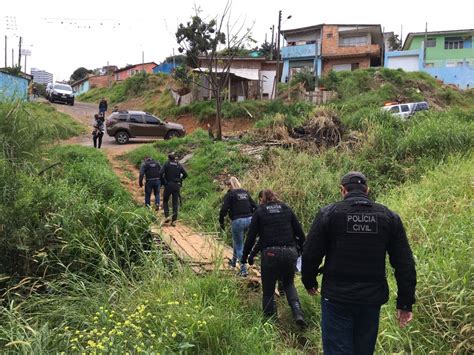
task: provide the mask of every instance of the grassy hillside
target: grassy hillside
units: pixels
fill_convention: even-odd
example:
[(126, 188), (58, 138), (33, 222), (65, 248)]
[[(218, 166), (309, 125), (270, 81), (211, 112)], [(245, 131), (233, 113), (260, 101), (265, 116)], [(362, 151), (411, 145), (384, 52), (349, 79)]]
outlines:
[[(336, 102), (308, 114), (294, 117), (285, 112), (265, 115), (256, 125), (256, 130), (240, 141), (212, 142), (202, 130), (181, 140), (166, 141), (144, 146), (129, 154), (128, 158), (138, 165), (145, 154), (164, 161), (167, 153), (173, 151), (182, 156), (192, 152), (193, 156), (187, 165), (190, 178), (186, 180), (182, 191), (184, 203), (181, 217), (198, 228), (214, 232), (218, 231), (218, 212), (225, 189), (221, 181), (230, 174), (236, 175), (253, 194), (264, 188), (273, 188), (293, 208), (307, 230), (319, 208), (340, 198), (338, 187), (341, 175), (350, 170), (361, 170), (368, 176), (372, 197), (385, 203), (402, 215), (417, 262), (419, 282), (414, 323), (406, 330), (399, 329), (394, 320), (394, 300), (397, 288), (391, 275), (391, 302), (383, 308), (378, 351), (389, 353), (407, 352), (426, 353), (432, 351), (465, 353), (472, 349), (472, 324), (469, 320), (473, 305), (471, 256), (472, 252), (472, 186), (474, 134), (474, 109), (472, 92), (458, 92), (420, 74), (409, 74), (397, 71), (382, 71), (386, 79), (380, 80), (380, 71), (370, 70), (335, 74), (340, 96)], [(403, 121), (379, 110), (384, 101), (393, 99), (392, 94), (384, 96), (389, 79), (402, 81), (403, 89), (393, 84), (403, 95), (413, 93), (409, 100), (437, 100), (430, 111), (417, 114), (407, 121)], [(295, 138), (293, 128), (304, 127), (315, 118), (322, 121), (321, 129), (326, 129), (331, 121), (340, 129), (343, 140), (334, 146)], [(314, 299), (303, 296), (304, 307), (311, 320), (311, 328), (305, 333), (307, 350), (320, 351), (319, 308)], [(268, 137), (273, 142), (278, 136), (284, 147), (264, 147)], [(430, 87), (427, 96), (415, 89), (420, 87)], [(256, 149), (259, 153), (251, 154), (246, 153)]]

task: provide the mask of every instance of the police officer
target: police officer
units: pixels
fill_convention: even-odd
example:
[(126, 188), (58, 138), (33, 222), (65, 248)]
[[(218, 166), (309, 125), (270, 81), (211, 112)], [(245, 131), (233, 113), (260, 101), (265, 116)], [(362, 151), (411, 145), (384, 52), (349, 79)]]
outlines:
[(160, 195), (160, 186), (161, 188), (160, 174), (161, 168), (160, 163), (147, 156), (144, 160), (140, 168), (139, 180), (139, 184), (140, 188), (143, 187), (143, 180), (146, 176), (145, 189), (145, 204), (147, 207), (151, 205), (150, 204), (151, 193), (153, 192), (155, 197), (155, 209), (159, 211)]
[(299, 251), (302, 247), (305, 239), (303, 230), (297, 218), (291, 208), (279, 200), (278, 196), (271, 190), (267, 189), (262, 191), (260, 195), (260, 204), (252, 218), (243, 252), (242, 263), (246, 263), (249, 255), (255, 243), (257, 235), (259, 236), (259, 246), (261, 250), (261, 273), (263, 293), (262, 305), (264, 316), (269, 317), (276, 316), (275, 289), (277, 280), (281, 280), (296, 323), (302, 327), (306, 326), (298, 295), (294, 283), (295, 270)]
[(350, 172), (343, 176), (340, 187), (343, 200), (323, 208), (316, 217), (305, 242), (302, 260), (302, 281), (309, 294), (314, 296), (318, 291), (318, 284), (316, 278), (320, 264), (325, 256), (323, 271), (321, 307), (322, 315), (321, 325), (324, 354), (372, 354), (376, 343), (381, 305), (388, 301), (389, 293), (385, 269), (386, 253), (395, 272), (398, 290), (397, 307), (397, 318), (400, 326), (404, 327), (412, 318), (412, 306), (415, 301), (416, 272), (411, 250), (400, 217), (383, 205), (376, 203), (368, 197), (367, 179), (361, 172)]
[[(233, 259), (229, 262), (230, 266), (235, 267), (237, 260), (241, 261), (244, 242), (244, 236), (248, 229), (250, 224), (252, 215), (257, 207), (255, 203), (248, 192), (242, 188), (240, 183), (237, 178), (232, 176), (226, 183), (229, 189), (224, 198), (220, 212), (219, 219), (221, 229), (224, 229), (224, 220), (226, 215), (228, 215), (232, 221), (231, 228), (232, 228), (233, 250)], [(240, 276), (247, 276), (247, 269), (245, 264), (241, 264), (240, 271)]]
[(177, 219), (178, 213), (178, 206), (180, 195), (180, 189), (182, 182), (188, 175), (186, 171), (180, 163), (176, 162), (174, 154), (168, 154), (168, 162), (165, 163), (161, 169), (160, 174), (162, 183), (164, 184), (163, 203), (165, 218), (165, 223), (169, 223), (169, 198), (172, 197), (172, 206), (173, 210), (172, 221), (171, 225), (174, 226)]

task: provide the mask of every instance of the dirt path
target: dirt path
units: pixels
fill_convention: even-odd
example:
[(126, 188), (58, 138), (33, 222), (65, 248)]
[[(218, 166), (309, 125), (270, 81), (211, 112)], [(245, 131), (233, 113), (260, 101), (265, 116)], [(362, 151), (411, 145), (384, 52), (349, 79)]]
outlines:
[[(226, 261), (232, 258), (232, 249), (223, 242), (218, 240), (216, 236), (197, 232), (178, 221), (176, 227), (168, 225), (152, 225), (152, 233), (162, 241), (181, 260), (190, 265), (193, 270), (198, 273), (214, 270), (231, 270)], [(128, 161), (120, 157), (144, 143), (150, 143), (154, 140), (136, 140), (132, 143), (121, 145), (116, 144), (115, 140), (105, 135), (102, 148), (106, 155), (115, 173), (120, 179), (123, 186), (130, 192), (138, 204), (144, 204), (144, 190), (138, 186), (138, 169)], [(77, 121), (87, 126), (92, 126), (92, 118), (97, 110), (96, 105), (77, 102), (75, 106), (68, 106), (54, 103), (55, 108), (59, 111), (69, 115)], [(86, 134), (67, 140), (65, 144), (77, 144), (92, 147), (92, 140), (90, 134)], [(251, 268), (249, 280), (253, 282), (259, 282), (259, 271), (255, 268)], [(163, 213), (158, 213), (160, 220), (164, 219)]]

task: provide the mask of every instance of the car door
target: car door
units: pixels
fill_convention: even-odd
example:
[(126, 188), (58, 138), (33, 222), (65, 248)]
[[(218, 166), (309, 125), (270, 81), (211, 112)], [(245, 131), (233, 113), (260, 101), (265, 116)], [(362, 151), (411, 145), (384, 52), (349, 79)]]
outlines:
[(132, 136), (140, 136), (144, 135), (145, 131), (144, 119), (143, 115), (139, 114), (130, 114), (129, 123), (129, 129)]
[(409, 105), (407, 104), (402, 104), (401, 106), (400, 104), (401, 113), (401, 117), (403, 118), (407, 118), (411, 115), (411, 111)]
[(163, 122), (159, 119), (151, 115), (147, 114), (145, 116), (145, 120), (146, 134), (147, 136), (160, 137), (164, 137), (166, 133), (166, 128), (164, 122)]
[(399, 105), (395, 105), (395, 106), (390, 107), (390, 109), (388, 110), (391, 114), (395, 116), (399, 116), (401, 115), (400, 113), (400, 109)]

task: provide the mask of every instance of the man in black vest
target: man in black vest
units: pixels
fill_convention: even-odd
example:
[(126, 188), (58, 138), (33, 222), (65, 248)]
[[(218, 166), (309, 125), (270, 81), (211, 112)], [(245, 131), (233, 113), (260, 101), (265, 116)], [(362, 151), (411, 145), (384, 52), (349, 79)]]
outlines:
[(155, 198), (155, 209), (158, 210), (160, 201), (160, 186), (161, 188), (160, 174), (161, 166), (158, 162), (149, 157), (145, 157), (143, 162), (140, 168), (139, 183), (140, 188), (143, 187), (143, 180), (146, 176), (145, 189), (145, 204), (147, 207), (150, 206), (150, 202), (151, 194), (153, 191)]
[(170, 195), (172, 198), (172, 204), (173, 210), (172, 221), (171, 225), (174, 226), (177, 219), (178, 213), (178, 204), (180, 196), (180, 189), (182, 181), (188, 176), (187, 173), (180, 163), (176, 162), (174, 154), (168, 154), (168, 162), (163, 165), (160, 172), (161, 180), (165, 187), (163, 195), (163, 203), (165, 218), (165, 223), (169, 223), (169, 201)]
[(394, 267), (398, 290), (397, 305), (397, 318), (400, 326), (404, 327), (413, 319), (412, 306), (415, 301), (416, 271), (412, 253), (400, 217), (383, 205), (376, 203), (368, 197), (367, 179), (361, 172), (350, 172), (342, 178), (341, 185), (342, 201), (327, 206), (320, 210), (313, 223), (304, 246), (302, 261), (302, 281), (309, 294), (315, 296), (318, 292), (318, 284), (316, 278), (324, 256), (321, 305), (322, 316), (321, 325), (324, 354), (372, 354), (376, 343), (381, 305), (388, 301), (389, 293), (385, 269), (385, 259), (388, 252), (390, 264)]

